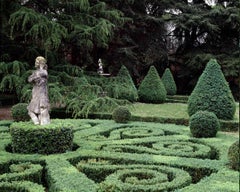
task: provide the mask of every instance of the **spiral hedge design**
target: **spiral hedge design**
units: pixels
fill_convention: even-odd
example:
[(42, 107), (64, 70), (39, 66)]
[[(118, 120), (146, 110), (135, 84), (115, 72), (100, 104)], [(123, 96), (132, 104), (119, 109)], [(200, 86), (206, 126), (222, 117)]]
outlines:
[(206, 182), (210, 185), (209, 191), (219, 190), (214, 183), (219, 182), (224, 183), (221, 176), (224, 172), (227, 181), (232, 183), (223, 190), (228, 192), (236, 190), (238, 186), (238, 174), (233, 171), (223, 172), (227, 167), (225, 150), (229, 146), (222, 145), (221, 141), (216, 138), (210, 138), (200, 139), (191, 137), (188, 128), (171, 124), (166, 124), (139, 122), (131, 122), (127, 124), (120, 124), (107, 120), (88, 120), (63, 120), (71, 124), (74, 135), (74, 150), (63, 153), (47, 155), (41, 154), (24, 154), (14, 153), (11, 147), (11, 137), (9, 131), (9, 127), (11, 123), (2, 125), (0, 120), (0, 192), (16, 191), (31, 192), (102, 192), (126, 192), (131, 191), (135, 192), (186, 191), (188, 192), (195, 191), (195, 185), (200, 192), (205, 190)]

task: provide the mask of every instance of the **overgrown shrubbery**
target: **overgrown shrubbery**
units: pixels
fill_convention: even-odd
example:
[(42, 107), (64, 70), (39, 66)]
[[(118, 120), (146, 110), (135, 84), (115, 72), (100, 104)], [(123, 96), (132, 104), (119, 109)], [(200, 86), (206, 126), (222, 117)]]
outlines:
[(231, 168), (235, 170), (239, 171), (239, 167), (240, 163), (239, 158), (239, 140), (235, 142), (229, 147), (228, 153), (228, 157)]
[(193, 136), (201, 138), (202, 137), (215, 137), (220, 127), (219, 121), (217, 117), (214, 113), (206, 111), (199, 111), (190, 117), (190, 130)]
[(162, 77), (162, 81), (164, 85), (167, 92), (167, 95), (175, 95), (177, 91), (177, 88), (172, 74), (169, 68), (166, 68), (164, 72)]
[(12, 106), (11, 111), (12, 116), (13, 120), (17, 122), (20, 121), (26, 121), (30, 120), (30, 115), (29, 117), (27, 108), (28, 104), (26, 103), (19, 103), (17, 104)]
[(116, 110), (115, 108), (112, 114), (112, 117), (115, 122), (120, 123), (127, 123), (131, 118), (131, 114), (128, 108), (123, 106), (119, 106), (121, 107), (117, 107)]
[(216, 114), (216, 116), (220, 119), (228, 120), (233, 119), (236, 109), (236, 105), (227, 81), (226, 81), (219, 65), (215, 59), (211, 59), (208, 63), (205, 69), (199, 79), (196, 86), (193, 91), (189, 98), (188, 103), (188, 112), (190, 116), (200, 110), (205, 110), (210, 111)]
[(167, 93), (165, 88), (161, 80), (155, 67), (153, 66), (151, 66), (147, 74), (144, 79), (141, 83), (138, 89), (138, 93), (139, 95), (140, 101), (148, 103), (163, 103), (166, 99), (166, 95)]

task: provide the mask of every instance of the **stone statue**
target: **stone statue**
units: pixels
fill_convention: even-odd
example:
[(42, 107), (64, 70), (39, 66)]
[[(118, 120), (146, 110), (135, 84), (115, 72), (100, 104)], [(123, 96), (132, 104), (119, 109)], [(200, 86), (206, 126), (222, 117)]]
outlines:
[(29, 77), (27, 82), (33, 83), (32, 96), (31, 101), (28, 106), (27, 109), (28, 109), (28, 113), (35, 125), (36, 124), (43, 125), (48, 124), (50, 123), (50, 119), (49, 112), (50, 107), (48, 95), (47, 84), (47, 79), (48, 77), (46, 60), (43, 56), (38, 56), (35, 61), (35, 65), (36, 69)]

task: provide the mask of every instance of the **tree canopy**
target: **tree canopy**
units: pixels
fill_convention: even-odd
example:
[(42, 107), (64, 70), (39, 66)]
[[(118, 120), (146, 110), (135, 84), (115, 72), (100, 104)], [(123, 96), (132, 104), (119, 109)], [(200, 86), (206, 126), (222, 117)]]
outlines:
[(1, 27), (0, 36), (1, 42), (0, 61), (9, 62), (16, 60), (32, 63), (37, 55), (42, 55), (48, 58), (50, 67), (66, 63), (78, 66), (85, 70), (96, 71), (98, 66), (97, 62), (100, 57), (104, 64), (104, 71), (117, 75), (123, 63), (127, 67), (137, 87), (148, 72), (150, 66), (154, 65), (161, 76), (168, 66), (174, 73), (179, 93), (190, 93), (210, 58), (217, 58), (227, 80), (233, 82), (239, 77), (239, 73), (240, 17), (240, 2), (233, 0), (219, 0), (212, 4), (205, 0), (143, 0), (139, 1), (133, 0), (58, 0), (14, 0), (10, 1), (1, 0)]

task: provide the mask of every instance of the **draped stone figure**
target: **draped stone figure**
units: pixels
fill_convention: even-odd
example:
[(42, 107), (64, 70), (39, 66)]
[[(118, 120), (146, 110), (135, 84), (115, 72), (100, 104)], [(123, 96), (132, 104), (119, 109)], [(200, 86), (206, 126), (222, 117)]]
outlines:
[(48, 76), (46, 60), (44, 57), (40, 56), (36, 58), (35, 63), (36, 70), (29, 76), (28, 81), (28, 82), (33, 83), (32, 96), (31, 101), (28, 106), (27, 109), (28, 109), (28, 113), (35, 125), (36, 124), (43, 125), (48, 124), (50, 123), (50, 119), (49, 112), (50, 107), (48, 95), (47, 82)]

